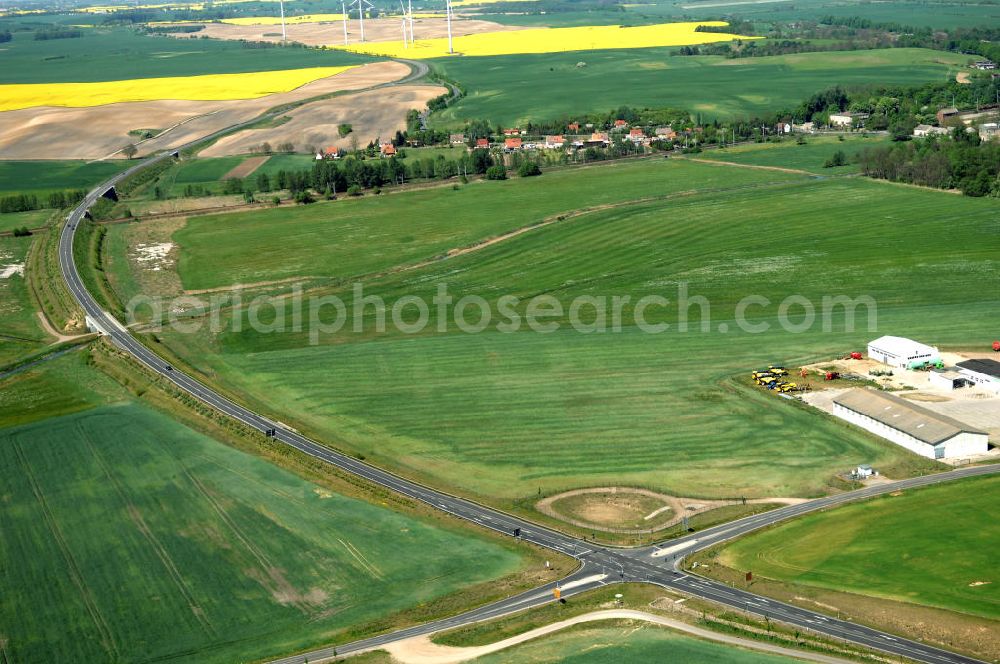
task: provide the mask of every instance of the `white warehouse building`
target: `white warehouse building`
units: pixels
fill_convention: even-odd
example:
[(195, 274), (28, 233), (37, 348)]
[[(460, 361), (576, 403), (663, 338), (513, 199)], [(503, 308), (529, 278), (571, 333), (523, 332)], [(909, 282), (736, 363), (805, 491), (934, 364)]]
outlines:
[(869, 358), (896, 368), (907, 368), (912, 362), (928, 362), (939, 359), (939, 350), (935, 347), (929, 346), (910, 339), (892, 336), (883, 336), (868, 343), (867, 354)]
[(833, 399), (834, 415), (927, 458), (936, 459), (960, 458), (985, 453), (988, 449), (988, 434), (951, 418), (934, 412), (890, 393), (867, 389), (855, 388)]
[(958, 372), (965, 380), (991, 392), (1000, 395), (1000, 362), (990, 359), (973, 359), (960, 362), (957, 365)]

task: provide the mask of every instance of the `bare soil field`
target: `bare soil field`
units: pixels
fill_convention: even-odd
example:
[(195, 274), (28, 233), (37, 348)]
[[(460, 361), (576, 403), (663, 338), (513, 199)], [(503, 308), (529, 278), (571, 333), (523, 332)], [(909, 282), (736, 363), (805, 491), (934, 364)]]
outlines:
[(231, 178), (245, 178), (253, 173), (271, 157), (268, 155), (254, 157), (248, 158), (233, 168), (223, 176), (223, 180)]
[[(277, 42), (281, 40), (281, 25), (237, 25), (218, 23), (206, 23), (204, 29), (195, 34), (199, 37), (203, 36), (220, 39)], [(343, 22), (333, 22), (287, 24), (286, 31), (288, 40), (312, 46), (343, 44)], [(402, 39), (401, 26), (399, 17), (381, 19), (370, 19), (365, 22), (365, 41), (372, 42), (397, 41)], [(453, 36), (462, 36), (481, 33), (526, 29), (521, 26), (504, 25), (487, 20), (453, 18)], [(414, 35), (416, 40), (447, 37), (447, 24), (444, 18), (414, 19)], [(351, 43), (360, 42), (360, 26), (358, 20), (349, 20), (348, 25), (348, 38)], [(176, 38), (189, 38), (187, 34), (175, 33)]]
[[(544, 498), (536, 503), (536, 509), (549, 516), (579, 527), (624, 534), (634, 534), (660, 531), (680, 523), (685, 516), (692, 516), (725, 506), (740, 504), (739, 500), (709, 500), (672, 496), (645, 489), (626, 487), (601, 487), (568, 491)], [(746, 501), (747, 504), (796, 504), (806, 500), (798, 498), (760, 498)]]
[(310, 83), (292, 91), (254, 99), (211, 102), (177, 100), (125, 103), (85, 108), (37, 107), (0, 113), (0, 154), (5, 159), (91, 159), (120, 158), (120, 149), (135, 140), (127, 134), (130, 129), (153, 126), (169, 128), (157, 137), (138, 143), (140, 156), (190, 141), (235, 123), (251, 119), (269, 108), (282, 104), (343, 90), (355, 90), (398, 80), (410, 73), (408, 66), (395, 62), (380, 62), (366, 65)]
[[(312, 103), (290, 111), (287, 115), (291, 120), (277, 126), (246, 130), (224, 137), (201, 152), (201, 156), (212, 157), (244, 154), (251, 152), (265, 141), (273, 145), (291, 141), (300, 152), (305, 145), (312, 145), (317, 149), (334, 147), (351, 148), (353, 144), (363, 146), (376, 139), (390, 140), (398, 130), (404, 130), (406, 113), (411, 109), (423, 109), (429, 100), (446, 92), (445, 88), (437, 86), (413, 86), (407, 85), (358, 93)], [(339, 135), (338, 127), (342, 123), (350, 123), (354, 129), (346, 138)]]

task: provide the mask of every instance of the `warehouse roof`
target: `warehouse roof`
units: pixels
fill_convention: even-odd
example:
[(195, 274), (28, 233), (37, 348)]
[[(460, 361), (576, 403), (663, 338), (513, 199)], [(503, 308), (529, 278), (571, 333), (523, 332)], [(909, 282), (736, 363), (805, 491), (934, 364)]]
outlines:
[(918, 354), (937, 353), (937, 348), (906, 338), (886, 335), (872, 341), (868, 345), (889, 353), (900, 356), (908, 356), (912, 354)]
[(991, 376), (996, 378), (1000, 378), (1000, 362), (990, 359), (974, 359), (967, 360), (957, 363), (957, 366), (971, 371)]
[(937, 413), (890, 393), (867, 389), (853, 389), (833, 399), (834, 403), (866, 416), (912, 436), (918, 440), (930, 445), (937, 445), (961, 433), (985, 434), (986, 432), (976, 429), (954, 419)]

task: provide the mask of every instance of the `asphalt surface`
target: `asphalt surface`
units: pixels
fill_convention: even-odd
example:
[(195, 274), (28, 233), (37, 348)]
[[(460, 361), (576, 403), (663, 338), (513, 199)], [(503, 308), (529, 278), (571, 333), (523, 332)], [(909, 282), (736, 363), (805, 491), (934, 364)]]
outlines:
[[(332, 466), (464, 520), (510, 536), (519, 528), (522, 540), (578, 559), (580, 567), (566, 578), (456, 616), (362, 640), (275, 660), (279, 664), (302, 664), (376, 648), (390, 642), (486, 620), (554, 601), (553, 590), (559, 584), (564, 598), (613, 582), (646, 582), (831, 637), (930, 664), (979, 662), (967, 657), (760, 596), (685, 572), (681, 563), (686, 556), (710, 546), (802, 514), (885, 493), (1000, 471), (1000, 466), (978, 466), (861, 489), (755, 515), (672, 540), (661, 546), (632, 549), (603, 548), (457, 496), (452, 496), (372, 466), (310, 440), (273, 419), (250, 410), (221, 395), (165, 361), (135, 339), (115, 318), (101, 308), (85, 287), (73, 259), (73, 238), (88, 209), (113, 186), (142, 169), (172, 156), (167, 152), (145, 159), (93, 189), (69, 215), (60, 237), (59, 256), (61, 270), (68, 288), (90, 320), (119, 347), (166, 380), (220, 412), (260, 432), (274, 431), (275, 439)], [(401, 82), (411, 82), (426, 73), (426, 64), (409, 62), (415, 71)], [(239, 125), (217, 132), (222, 134), (244, 126)]]

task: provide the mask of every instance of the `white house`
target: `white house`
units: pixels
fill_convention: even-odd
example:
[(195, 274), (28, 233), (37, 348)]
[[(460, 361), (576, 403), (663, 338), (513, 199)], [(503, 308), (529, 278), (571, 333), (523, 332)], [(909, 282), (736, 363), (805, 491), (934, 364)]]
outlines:
[(867, 347), (868, 357), (885, 364), (899, 368), (906, 368), (914, 362), (930, 362), (939, 358), (938, 349), (906, 338), (891, 336), (884, 336), (870, 342)]
[(924, 124), (919, 124), (914, 129), (912, 135), (915, 137), (924, 137), (932, 135), (948, 135), (951, 131), (947, 128)]
[(989, 359), (975, 359), (959, 362), (957, 366), (959, 373), (967, 380), (977, 386), (1000, 395), (1000, 362)]
[(876, 390), (855, 388), (833, 399), (834, 415), (901, 446), (923, 457), (934, 459), (950, 459), (985, 453), (988, 449), (988, 434), (951, 418), (941, 415), (893, 394)]
[(851, 127), (856, 127), (861, 125), (865, 119), (869, 118), (869, 114), (860, 112), (844, 112), (829, 115), (829, 123), (834, 126)]

